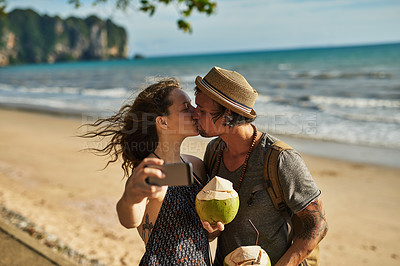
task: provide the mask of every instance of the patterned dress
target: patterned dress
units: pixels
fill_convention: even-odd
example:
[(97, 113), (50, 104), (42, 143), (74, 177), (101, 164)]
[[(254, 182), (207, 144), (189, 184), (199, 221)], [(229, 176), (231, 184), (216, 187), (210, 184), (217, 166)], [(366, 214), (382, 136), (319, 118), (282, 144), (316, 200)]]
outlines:
[(146, 247), (146, 251), (141, 260), (140, 265), (210, 265), (209, 250), (209, 243), (201, 222), (197, 214), (193, 208), (195, 205), (195, 198), (197, 194), (201, 189), (200, 184), (194, 183), (193, 185), (185, 187), (168, 187), (168, 189)]

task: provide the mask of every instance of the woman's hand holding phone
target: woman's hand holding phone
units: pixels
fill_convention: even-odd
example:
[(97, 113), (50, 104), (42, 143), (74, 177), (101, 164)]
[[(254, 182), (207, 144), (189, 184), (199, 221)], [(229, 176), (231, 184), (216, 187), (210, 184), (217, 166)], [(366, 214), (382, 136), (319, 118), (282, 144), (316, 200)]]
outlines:
[(167, 187), (165, 186), (158, 186), (147, 184), (146, 179), (150, 177), (161, 179), (165, 179), (165, 174), (159, 169), (148, 166), (151, 165), (163, 165), (163, 160), (156, 158), (145, 158), (134, 170), (132, 174), (127, 181), (124, 193), (123, 198), (132, 204), (137, 204), (148, 198), (158, 198), (163, 195)]

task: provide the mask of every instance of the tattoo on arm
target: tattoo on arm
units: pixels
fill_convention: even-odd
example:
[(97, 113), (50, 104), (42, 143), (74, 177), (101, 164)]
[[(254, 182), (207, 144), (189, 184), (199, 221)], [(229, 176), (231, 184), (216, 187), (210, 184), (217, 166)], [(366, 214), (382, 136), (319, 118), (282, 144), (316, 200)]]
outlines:
[(324, 210), (323, 209), (320, 200), (315, 200), (317, 201), (312, 202), (309, 206), (298, 214), (299, 218), (303, 221), (304, 225), (304, 229), (298, 236), (298, 238), (306, 240), (316, 239), (320, 240), (326, 236), (327, 230), (327, 223)]
[(147, 212), (145, 216), (145, 221), (142, 225), (142, 238), (145, 242), (146, 244), (149, 239), (153, 228), (153, 222), (152, 224), (149, 220), (149, 215)]

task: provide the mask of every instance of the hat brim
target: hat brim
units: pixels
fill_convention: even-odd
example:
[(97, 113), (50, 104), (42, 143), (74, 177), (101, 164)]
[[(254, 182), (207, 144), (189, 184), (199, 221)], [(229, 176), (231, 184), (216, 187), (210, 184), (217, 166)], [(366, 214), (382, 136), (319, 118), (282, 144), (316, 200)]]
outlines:
[(258, 116), (253, 108), (250, 113), (245, 112), (242, 110), (231, 104), (218, 95), (217, 95), (210, 91), (210, 89), (204, 86), (201, 82), (203, 78), (201, 76), (197, 76), (195, 80), (195, 83), (198, 88), (210, 98), (212, 99), (226, 108), (235, 112), (245, 117), (250, 118), (255, 118)]

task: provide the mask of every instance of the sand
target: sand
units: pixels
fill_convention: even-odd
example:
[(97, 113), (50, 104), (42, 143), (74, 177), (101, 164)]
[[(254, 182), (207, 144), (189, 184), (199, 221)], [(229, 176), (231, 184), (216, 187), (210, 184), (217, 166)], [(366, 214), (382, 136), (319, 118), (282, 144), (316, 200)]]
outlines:
[[(48, 233), (55, 235), (67, 245), (90, 258), (97, 259), (108, 265), (137, 265), (144, 251), (144, 246), (135, 229), (127, 230), (119, 224), (114, 206), (122, 193), (125, 181), (119, 164), (115, 164), (102, 171), (107, 159), (81, 150), (89, 145), (93, 147), (101, 144), (74, 137), (87, 128), (77, 129), (87, 118), (68, 118), (35, 113), (0, 109), (0, 205), (19, 213)], [(400, 204), (400, 169), (303, 155), (322, 193), (329, 225), (329, 233), (321, 244), (321, 255), (322, 265), (400, 265), (400, 215), (398, 211)], [(182, 151), (202, 157), (207, 140), (196, 137), (185, 140)]]

